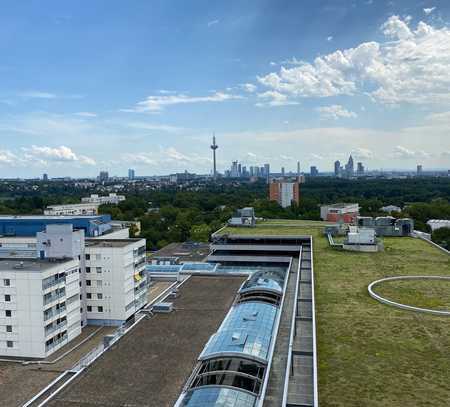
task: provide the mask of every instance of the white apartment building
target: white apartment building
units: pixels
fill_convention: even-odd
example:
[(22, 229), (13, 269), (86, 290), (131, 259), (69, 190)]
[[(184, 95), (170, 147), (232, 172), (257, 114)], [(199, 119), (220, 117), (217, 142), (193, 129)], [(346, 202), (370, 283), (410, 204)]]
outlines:
[(49, 216), (69, 216), (98, 215), (98, 210), (99, 204), (93, 203), (82, 203), (78, 204), (74, 204), (56, 205), (48, 206), (44, 211), (44, 215)]
[(80, 303), (80, 272), (78, 259), (1, 259), (0, 264), (0, 357), (45, 358), (69, 342), (81, 333)]
[(440, 219), (433, 219), (428, 221), (427, 220), (427, 225), (430, 227), (432, 232), (433, 232), (438, 229), (443, 228), (450, 228), (450, 220)]
[(145, 274), (146, 250), (146, 244), (145, 239), (87, 239), (86, 243), (85, 254), (86, 261), (85, 266), (85, 282), (83, 302), (86, 307), (88, 324), (97, 325), (120, 325), (146, 304), (147, 300), (147, 278)]
[(117, 204), (125, 200), (127, 198), (126, 197), (122, 195), (118, 195), (115, 193), (111, 193), (107, 196), (100, 196), (97, 194), (91, 194), (90, 197), (85, 197), (81, 199), (82, 203), (99, 204), (97, 205), (108, 204)]

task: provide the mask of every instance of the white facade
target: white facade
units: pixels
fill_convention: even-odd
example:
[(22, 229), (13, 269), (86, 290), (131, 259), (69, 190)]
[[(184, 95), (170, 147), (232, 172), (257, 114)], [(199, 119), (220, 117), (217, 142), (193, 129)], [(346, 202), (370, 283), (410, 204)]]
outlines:
[(79, 260), (55, 260), (27, 259), (22, 261), (9, 259), (0, 260), (0, 357), (45, 358), (69, 342), (81, 333), (80, 305), (79, 266)]
[(359, 228), (355, 226), (350, 226), (348, 235), (347, 236), (347, 244), (354, 244), (358, 245), (362, 244), (366, 245), (367, 244), (376, 244), (376, 237), (375, 230), (371, 228)]
[(58, 205), (48, 206), (44, 211), (44, 215), (53, 216), (68, 216), (73, 215), (71, 216), (88, 215), (98, 215), (98, 210), (99, 204), (93, 203), (82, 203), (80, 204), (74, 204)]
[(326, 220), (328, 216), (328, 214), (332, 214), (341, 215), (352, 213), (358, 213), (359, 211), (359, 204), (355, 203), (346, 203), (342, 204), (338, 204), (324, 205), (320, 207), (320, 216), (322, 220)]
[(429, 225), (432, 231), (432, 232), (438, 229), (443, 228), (450, 228), (450, 220), (442, 220), (432, 219), (427, 222), (427, 225)]
[(283, 182), (280, 185), (280, 205), (284, 208), (290, 207), (292, 203), (295, 199), (294, 188), (295, 183)]
[(108, 204), (117, 204), (125, 200), (125, 196), (121, 195), (117, 195), (116, 193), (111, 193), (107, 196), (100, 196), (97, 194), (93, 194), (89, 197), (82, 198), (82, 203), (99, 204), (97, 205)]
[(145, 249), (145, 239), (105, 240), (91, 239), (86, 241), (86, 267), (85, 296), (82, 301), (86, 306), (88, 324), (109, 325), (120, 325), (146, 304), (147, 300), (147, 278), (145, 274)]

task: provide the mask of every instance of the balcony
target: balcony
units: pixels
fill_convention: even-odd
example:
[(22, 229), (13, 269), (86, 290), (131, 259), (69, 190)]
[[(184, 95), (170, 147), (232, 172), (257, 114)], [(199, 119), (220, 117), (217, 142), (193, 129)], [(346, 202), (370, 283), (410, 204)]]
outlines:
[(54, 294), (48, 297), (44, 297), (43, 301), (44, 305), (45, 306), (63, 297), (65, 297), (66, 293), (64, 292), (58, 294)]
[(66, 307), (64, 306), (62, 307), (61, 307), (57, 310), (52, 310), (49, 312), (44, 312), (44, 321), (48, 321), (48, 320), (57, 316), (66, 311)]
[(47, 336), (64, 327), (67, 326), (67, 320), (64, 321), (54, 326), (45, 329), (45, 336)]

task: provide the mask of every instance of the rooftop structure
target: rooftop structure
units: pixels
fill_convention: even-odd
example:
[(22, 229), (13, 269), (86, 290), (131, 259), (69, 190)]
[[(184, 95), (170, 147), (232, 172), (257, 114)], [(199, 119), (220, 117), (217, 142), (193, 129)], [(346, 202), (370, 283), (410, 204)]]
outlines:
[(271, 345), (276, 338), (276, 323), (283, 294), (285, 270), (281, 269), (277, 272), (256, 271), (244, 284), (239, 291), (236, 302), (221, 325), (218, 331), (211, 337), (200, 356), (193, 375), (187, 385), (177, 404), (179, 406), (197, 406), (201, 403), (205, 407), (218, 405), (219, 400), (227, 399), (227, 403), (230, 407), (255, 406), (258, 398), (260, 397), (270, 358)]
[(329, 222), (333, 222), (354, 223), (356, 219), (359, 214), (359, 205), (356, 203), (335, 203), (337, 204), (323, 205), (320, 208), (320, 215), (321, 219)]
[(254, 227), (256, 223), (256, 219), (254, 209), (255, 208), (249, 207), (246, 208), (238, 209), (229, 220), (228, 223), (229, 226), (246, 227)]
[(374, 230), (377, 236), (410, 236), (414, 229), (414, 222), (412, 219), (408, 218), (397, 219), (393, 217), (389, 216), (372, 218), (373, 217), (360, 217), (360, 215), (357, 219), (357, 224), (359, 227), (370, 228)]

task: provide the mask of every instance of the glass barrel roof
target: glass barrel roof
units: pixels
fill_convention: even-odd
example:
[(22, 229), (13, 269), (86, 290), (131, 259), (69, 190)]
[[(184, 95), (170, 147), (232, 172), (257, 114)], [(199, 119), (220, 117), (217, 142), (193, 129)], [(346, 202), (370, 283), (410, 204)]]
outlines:
[(269, 349), (278, 308), (274, 305), (262, 302), (246, 302), (235, 305), (222, 324), (218, 332), (212, 336), (201, 355), (199, 359), (204, 359), (223, 354), (231, 353), (238, 354), (267, 362), (269, 357)]
[(183, 407), (204, 407), (208, 406), (223, 407), (254, 407), (256, 400), (255, 396), (246, 392), (234, 389), (223, 387), (207, 386), (209, 387), (202, 387), (194, 389), (188, 392), (181, 405)]
[(255, 272), (243, 285), (240, 290), (240, 294), (241, 293), (253, 290), (267, 290), (276, 292), (282, 294), (283, 292), (284, 280), (286, 272), (286, 269), (274, 269), (272, 270), (267, 270)]

